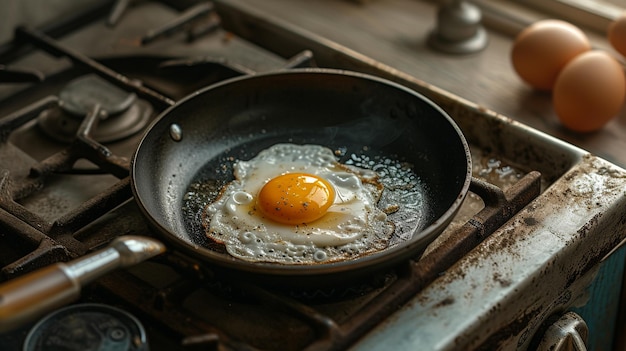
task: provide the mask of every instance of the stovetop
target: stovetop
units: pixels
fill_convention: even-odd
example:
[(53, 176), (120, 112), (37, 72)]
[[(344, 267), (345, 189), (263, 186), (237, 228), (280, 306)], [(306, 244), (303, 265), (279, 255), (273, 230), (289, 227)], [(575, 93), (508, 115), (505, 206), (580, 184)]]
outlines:
[[(17, 160), (3, 176), (3, 189), (11, 188), (17, 179), (28, 179), (16, 200), (3, 194), (2, 209), (2, 254), (3, 276), (6, 281), (46, 264), (74, 259), (102, 247), (119, 235), (143, 235), (156, 238), (131, 198), (128, 162), (143, 131), (139, 130), (122, 140), (100, 142), (89, 132), (78, 146), (48, 136), (40, 130), (33, 116), (21, 118), (20, 109), (33, 103), (55, 104), (55, 97), (72, 80), (94, 72), (79, 61), (83, 55), (130, 78), (128, 89), (133, 90), (136, 78), (168, 99), (177, 100), (203, 86), (236, 74), (269, 71), (302, 64), (358, 71), (381, 76), (410, 87), (435, 101), (456, 120), (471, 145), (475, 176), (504, 188), (504, 194), (489, 187), (472, 187), (470, 197), (458, 218), (421, 258), (402, 265), (376, 283), (336, 290), (276, 291), (243, 282), (225, 281), (208, 267), (174, 250), (147, 262), (106, 275), (84, 288), (80, 303), (95, 303), (122, 309), (134, 317), (125, 321), (131, 325), (137, 320), (145, 328), (150, 349), (372, 349), (387, 348), (391, 339), (398, 348), (455, 349), (482, 349), (526, 347), (537, 342), (534, 335), (552, 315), (586, 301), (585, 292), (606, 257), (624, 237), (626, 171), (580, 149), (508, 119), (302, 29), (238, 1), (215, 1), (218, 16), (206, 12), (199, 23), (213, 28), (189, 42), (189, 33), (181, 30), (155, 37), (155, 29), (175, 19), (181, 13), (164, 3), (142, 2), (127, 9), (114, 27), (106, 24), (107, 1), (97, 20), (61, 38), (57, 44), (78, 52), (78, 63), (51, 55), (44, 45), (11, 62), (11, 68), (36, 69), (47, 78), (40, 84), (0, 85), (0, 115), (18, 125), (0, 147), (4, 159)], [(19, 348), (32, 324), (2, 338), (8, 348)], [(138, 91), (140, 98), (156, 106), (148, 120), (169, 104)], [(30, 35), (41, 38), (39, 31), (24, 28), (21, 41)], [(499, 212), (521, 211), (509, 221)], [(15, 232), (27, 233), (25, 239), (13, 240)], [(531, 188), (529, 196), (517, 184)], [(210, 23), (218, 20), (222, 28)], [(77, 164), (67, 163), (77, 157)]]

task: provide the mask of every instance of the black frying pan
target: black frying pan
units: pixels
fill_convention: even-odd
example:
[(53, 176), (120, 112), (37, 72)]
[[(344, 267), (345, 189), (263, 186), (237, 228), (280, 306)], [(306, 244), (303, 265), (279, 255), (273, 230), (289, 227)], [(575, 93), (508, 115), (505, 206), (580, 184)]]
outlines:
[[(321, 69), (306, 69), (285, 71), (236, 78), (208, 87), (185, 98), (164, 112), (153, 124), (140, 143), (132, 162), (133, 191), (141, 210), (167, 241), (182, 251), (211, 264), (214, 268), (275, 284), (296, 285), (323, 284), (371, 273), (407, 258), (421, 254), (427, 245), (449, 224), (465, 197), (471, 179), (471, 160), (468, 146), (458, 127), (440, 108), (416, 92), (389, 81), (358, 73)], [(310, 265), (291, 265), (242, 261), (211, 247), (199, 223), (198, 208), (190, 211), (185, 195), (193, 182), (213, 181), (222, 184), (232, 178), (228, 158), (249, 159), (265, 148), (279, 142), (302, 144), (317, 144), (351, 153), (370, 153), (374, 155), (386, 155), (411, 163), (423, 183), (429, 214), (421, 226), (415, 229), (411, 239), (377, 253), (342, 262)]]

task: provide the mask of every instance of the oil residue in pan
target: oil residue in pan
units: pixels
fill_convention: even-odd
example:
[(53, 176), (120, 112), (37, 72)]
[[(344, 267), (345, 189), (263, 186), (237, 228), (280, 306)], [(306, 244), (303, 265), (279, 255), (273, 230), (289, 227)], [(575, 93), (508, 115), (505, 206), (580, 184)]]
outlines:
[(205, 208), (217, 198), (221, 190), (226, 184), (234, 179), (232, 172), (232, 165), (233, 161), (228, 161), (231, 157), (227, 157), (220, 160), (217, 164), (213, 163), (205, 166), (195, 177), (187, 189), (183, 198), (183, 205), (182, 210), (185, 226), (191, 240), (196, 244), (207, 247), (211, 247), (209, 240), (202, 225), (203, 215)]
[(427, 190), (413, 169), (412, 165), (401, 161), (394, 157), (376, 156), (368, 156), (367, 149), (361, 154), (351, 154), (344, 164), (353, 165), (360, 168), (373, 170), (378, 174), (380, 182), (385, 187), (378, 204), (379, 208), (388, 213), (388, 219), (395, 224), (395, 230), (388, 246), (393, 246), (411, 239), (415, 233), (427, 225), (432, 216), (428, 204)]
[[(427, 189), (413, 169), (411, 164), (401, 161), (396, 157), (384, 155), (379, 152), (372, 152), (368, 147), (364, 147), (350, 154), (347, 147), (333, 147), (334, 152), (343, 164), (375, 171), (379, 177), (379, 181), (385, 186), (378, 207), (388, 214), (388, 219), (394, 223), (395, 231), (389, 242), (389, 247), (411, 239), (413, 235), (429, 224), (432, 214), (428, 204)], [(187, 190), (184, 199), (183, 213), (188, 231), (195, 243), (214, 249), (206, 235), (202, 222), (206, 206), (214, 201), (219, 195), (222, 188), (229, 182), (233, 180), (233, 164), (239, 159), (251, 158), (250, 154), (242, 157), (241, 150), (230, 150), (230, 152), (208, 164), (197, 174)]]

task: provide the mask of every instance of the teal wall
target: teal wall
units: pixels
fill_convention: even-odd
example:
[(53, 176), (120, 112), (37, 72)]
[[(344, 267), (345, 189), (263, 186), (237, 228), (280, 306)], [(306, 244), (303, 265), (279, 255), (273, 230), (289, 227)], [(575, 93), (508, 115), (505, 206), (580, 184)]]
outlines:
[(616, 324), (619, 310), (623, 276), (624, 276), (624, 266), (626, 255), (626, 246), (618, 250), (603, 263), (593, 283), (589, 288), (590, 299), (583, 307), (570, 309), (579, 314), (585, 321), (589, 329), (589, 336), (587, 344), (587, 349), (591, 351), (608, 351), (613, 350), (613, 345), (616, 333)]

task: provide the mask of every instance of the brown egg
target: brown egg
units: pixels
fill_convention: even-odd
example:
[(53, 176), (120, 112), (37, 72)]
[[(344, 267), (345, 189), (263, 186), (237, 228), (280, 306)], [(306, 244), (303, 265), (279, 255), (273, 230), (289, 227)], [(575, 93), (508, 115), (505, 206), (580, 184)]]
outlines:
[(513, 44), (511, 56), (513, 66), (518, 75), (529, 85), (539, 90), (551, 90), (561, 69), (572, 59), (578, 55), (591, 49), (590, 43), (586, 35), (576, 26), (564, 21), (550, 19), (536, 22), (523, 30), (516, 38)]
[(576, 57), (565, 66), (558, 77), (553, 90), (553, 104), (556, 114), (563, 125), (569, 129), (578, 132), (590, 132), (600, 129), (618, 113), (623, 106), (626, 90), (626, 81), (623, 69), (617, 60), (606, 52), (594, 50), (582, 54)]
[(608, 39), (613, 48), (626, 57), (626, 12), (612, 22), (610, 24), (607, 31)]

